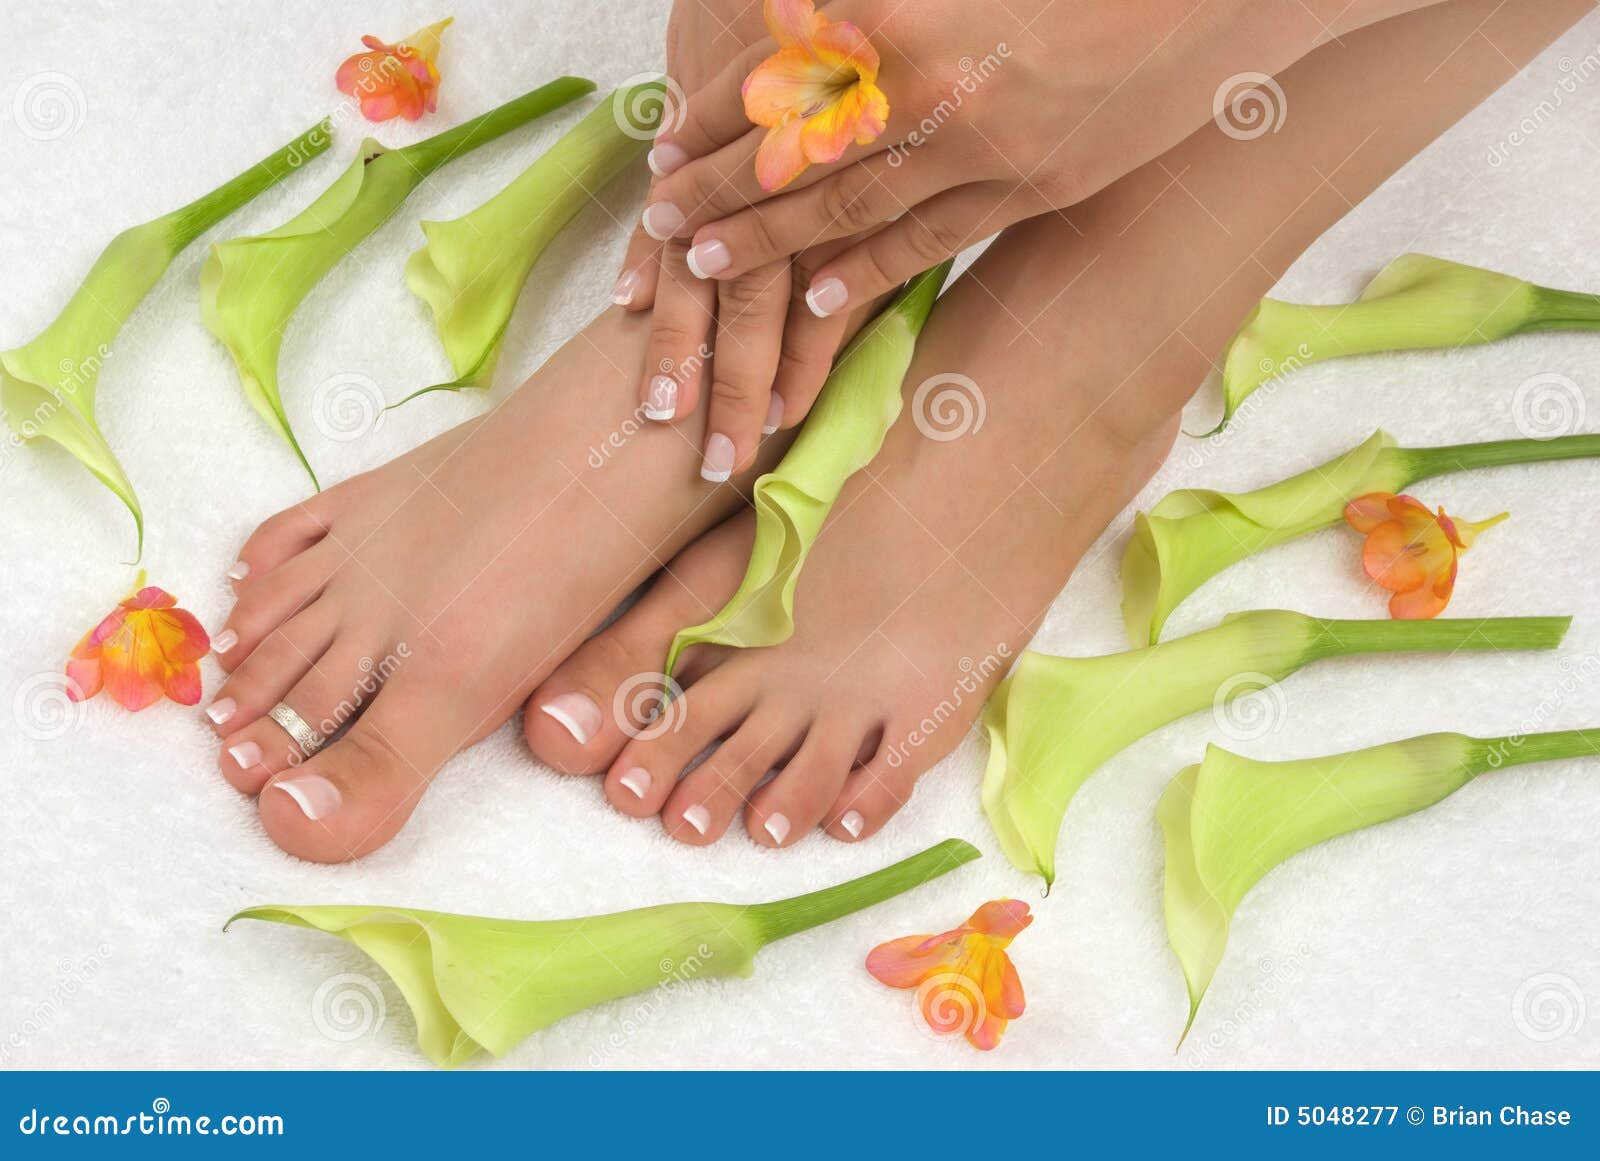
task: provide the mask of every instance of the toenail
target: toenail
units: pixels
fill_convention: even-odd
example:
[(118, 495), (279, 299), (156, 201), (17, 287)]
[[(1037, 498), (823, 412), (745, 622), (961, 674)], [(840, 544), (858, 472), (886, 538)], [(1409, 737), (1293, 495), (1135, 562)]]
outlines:
[(227, 572), (228, 578), (235, 581), (240, 581), (246, 578), (250, 572), (250, 567), (248, 563), (243, 560), (238, 560), (234, 564)]
[(652, 379), (644, 411), (645, 418), (659, 423), (670, 421), (675, 417), (678, 384), (673, 378), (662, 375)]
[(580, 745), (587, 744), (599, 730), (603, 722), (601, 710), (594, 701), (584, 694), (572, 692), (558, 696), (540, 707), (543, 712), (563, 725)]
[(773, 395), (769, 404), (767, 415), (761, 430), (763, 435), (769, 435), (778, 431), (782, 423), (785, 411), (784, 401), (781, 396)]
[(707, 833), (710, 823), (710, 811), (704, 804), (694, 804), (684, 810), (682, 818), (702, 836)]
[(701, 475), (704, 480), (714, 483), (726, 482), (731, 476), (734, 464), (735, 450), (732, 440), (724, 434), (714, 433), (708, 437), (705, 445)]
[(853, 810), (849, 810), (840, 819), (840, 826), (853, 838), (859, 838), (864, 828), (864, 819), (860, 812)]
[(228, 752), (241, 770), (247, 770), (261, 763), (262, 752), (260, 746), (253, 742), (244, 742), (229, 748)]
[(304, 774), (295, 778), (277, 781), (271, 784), (289, 795), (307, 818), (314, 821), (326, 817), (339, 809), (343, 799), (335, 785), (326, 779), (314, 774)]
[(791, 831), (791, 823), (783, 813), (774, 813), (768, 817), (763, 827), (771, 837), (776, 845), (781, 846)]
[(223, 724), (233, 717), (237, 708), (235, 700), (228, 697), (218, 699), (205, 709), (205, 713), (213, 723), (219, 725)]
[(213, 638), (211, 643), (214, 652), (218, 654), (225, 654), (238, 643), (238, 634), (230, 629), (225, 629)]
[(651, 784), (651, 776), (648, 771), (641, 767), (634, 767), (619, 777), (618, 782), (642, 800), (645, 796)]
[(641, 223), (647, 235), (657, 241), (664, 241), (675, 235), (682, 227), (686, 219), (682, 211), (670, 202), (658, 202), (647, 207), (642, 214)]

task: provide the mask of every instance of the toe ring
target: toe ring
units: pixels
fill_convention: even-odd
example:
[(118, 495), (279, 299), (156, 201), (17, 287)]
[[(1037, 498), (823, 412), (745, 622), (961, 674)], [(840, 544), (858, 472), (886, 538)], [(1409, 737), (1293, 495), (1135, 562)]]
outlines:
[(310, 725), (292, 708), (283, 702), (279, 702), (268, 711), (268, 716), (285, 730), (299, 747), (304, 757), (310, 757), (324, 745), (326, 738)]

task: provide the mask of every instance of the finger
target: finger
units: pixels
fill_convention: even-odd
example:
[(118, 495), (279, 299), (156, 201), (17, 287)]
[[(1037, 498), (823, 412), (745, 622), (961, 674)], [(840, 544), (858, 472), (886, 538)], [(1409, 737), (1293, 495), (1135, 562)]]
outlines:
[(737, 55), (711, 80), (690, 95), (657, 133), (646, 161), (656, 177), (665, 177), (681, 168), (691, 160), (706, 156), (739, 139), (749, 132), (751, 124), (745, 113), (742, 94), (744, 79), (755, 66), (777, 50), (776, 43), (767, 37)]
[(1008, 197), (1001, 183), (973, 183), (944, 192), (908, 211), (900, 219), (867, 238), (818, 270), (808, 286), (804, 301), (818, 317), (832, 316), (896, 287), (912, 277), (1036, 211)]
[(645, 310), (653, 306), (658, 278), (661, 244), (650, 238), (637, 227), (630, 238), (623, 265), (611, 296), (611, 302), (633, 312)]
[(797, 254), (821, 243), (859, 234), (893, 220), (954, 185), (968, 184), (968, 179), (930, 148), (908, 155), (896, 150), (881, 151), (809, 186), (739, 212), (696, 230), (690, 255), (691, 270), (711, 277), (731, 278), (783, 256)]
[(660, 272), (641, 386), (642, 409), (646, 419), (667, 423), (693, 413), (700, 396), (702, 378), (709, 353), (707, 342), (714, 318), (715, 286), (694, 278), (687, 269), (684, 243), (672, 242), (662, 248)]
[(805, 304), (803, 294), (815, 271), (847, 247), (847, 242), (827, 243), (799, 255), (791, 263), (791, 290), (778, 366), (773, 384), (773, 394), (781, 403), (774, 409), (778, 429), (787, 429), (798, 425), (809, 412), (831, 371), (834, 359), (854, 321), (849, 312), (822, 318), (815, 316)]
[(718, 294), (716, 343), (701, 474), (709, 482), (722, 483), (753, 460), (764, 432), (777, 429), (782, 415), (772, 415), (772, 389), (780, 354), (792, 282), (787, 260), (752, 270), (742, 278), (714, 284)]

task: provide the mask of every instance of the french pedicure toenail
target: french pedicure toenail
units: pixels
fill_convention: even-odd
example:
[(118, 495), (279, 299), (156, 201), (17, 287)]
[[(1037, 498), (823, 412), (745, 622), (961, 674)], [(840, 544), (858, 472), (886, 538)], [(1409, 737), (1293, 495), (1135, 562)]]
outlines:
[(211, 642), (213, 651), (217, 654), (225, 654), (238, 643), (238, 634), (229, 628), (214, 636)]
[(639, 283), (639, 274), (634, 271), (627, 271), (616, 282), (611, 298), (611, 303), (618, 305), (625, 306), (631, 303), (637, 291)]
[(769, 435), (775, 433), (782, 424), (785, 411), (784, 400), (779, 396), (773, 395), (770, 402), (766, 418), (761, 430), (763, 435)]
[(684, 215), (674, 204), (667, 202), (658, 202), (647, 207), (642, 214), (641, 223), (646, 233), (654, 240), (665, 241), (674, 236), (686, 220)]
[(828, 317), (836, 313), (846, 305), (848, 294), (846, 287), (840, 279), (831, 277), (814, 284), (808, 290), (805, 297), (808, 306), (816, 317)]
[(654, 176), (664, 178), (682, 167), (689, 160), (689, 156), (683, 148), (668, 142), (659, 142), (647, 153), (647, 163)]
[(694, 804), (684, 810), (682, 818), (702, 836), (707, 833), (710, 823), (710, 811), (704, 804)]
[(543, 712), (561, 724), (580, 745), (587, 744), (599, 730), (603, 722), (602, 712), (594, 701), (582, 693), (570, 692), (559, 696), (539, 707)]
[(651, 421), (664, 422), (671, 421), (675, 417), (678, 383), (669, 376), (656, 376), (652, 380), (644, 412), (645, 417)]
[(261, 763), (262, 753), (260, 746), (253, 742), (244, 742), (229, 748), (228, 752), (238, 767), (242, 770), (248, 770)]
[(242, 560), (238, 560), (234, 564), (227, 572), (227, 577), (232, 580), (237, 581), (241, 581), (249, 575), (250, 571), (250, 567), (248, 563)]
[(731, 264), (731, 254), (726, 244), (718, 240), (713, 240), (693, 246), (687, 253), (686, 260), (691, 271), (697, 278), (704, 279), (712, 277), (728, 269)]
[(730, 479), (734, 462), (734, 446), (730, 438), (720, 433), (714, 433), (708, 437), (705, 445), (701, 475), (704, 480), (714, 483), (722, 483)]
[(204, 712), (215, 725), (222, 725), (233, 717), (237, 709), (237, 705), (234, 699), (227, 697), (216, 699)]
[(853, 810), (849, 810), (840, 819), (840, 826), (853, 838), (859, 838), (864, 828), (864, 819), (860, 812)]
[(781, 846), (791, 831), (791, 824), (785, 815), (780, 812), (775, 812), (767, 818), (764, 824), (764, 828), (771, 837), (775, 845)]
[(641, 767), (633, 767), (618, 778), (620, 784), (642, 800), (648, 791), (652, 780), (648, 771)]
[(314, 774), (303, 774), (294, 778), (280, 780), (271, 784), (290, 796), (308, 819), (315, 821), (326, 817), (337, 811), (342, 803), (342, 798), (336, 786), (326, 779)]

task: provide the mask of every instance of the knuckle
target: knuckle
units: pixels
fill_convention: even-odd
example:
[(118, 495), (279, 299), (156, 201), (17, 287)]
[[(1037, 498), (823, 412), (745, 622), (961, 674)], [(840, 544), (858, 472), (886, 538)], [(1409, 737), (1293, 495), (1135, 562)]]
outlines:
[(717, 285), (721, 311), (735, 311), (735, 319), (723, 319), (724, 325), (740, 322), (740, 317), (753, 314), (764, 317), (773, 313), (777, 300), (772, 288), (773, 279), (769, 270), (761, 269)]
[(746, 381), (719, 376), (713, 381), (710, 394), (713, 404), (725, 405), (737, 410), (746, 408), (755, 398), (757, 393), (754, 384)]
[(819, 191), (819, 198), (824, 216), (829, 224), (838, 226), (849, 234), (858, 233), (875, 224), (879, 218), (872, 194), (873, 185), (855, 174), (864, 167), (855, 166), (838, 176), (823, 182)]
[(964, 234), (950, 223), (941, 219), (913, 215), (907, 218), (908, 224), (906, 237), (907, 247), (917, 260), (927, 265), (932, 265), (949, 257), (964, 246)]

